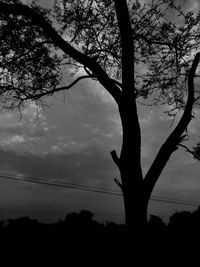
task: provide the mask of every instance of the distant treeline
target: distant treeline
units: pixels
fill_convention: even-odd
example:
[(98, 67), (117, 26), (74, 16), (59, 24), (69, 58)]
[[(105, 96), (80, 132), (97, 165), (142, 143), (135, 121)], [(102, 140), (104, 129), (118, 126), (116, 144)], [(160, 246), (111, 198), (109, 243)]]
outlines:
[[(124, 224), (116, 224), (118, 223), (108, 221), (105, 223), (94, 220), (94, 215), (91, 211), (85, 210), (81, 210), (79, 213), (75, 212), (67, 214), (64, 219), (60, 219), (55, 223), (42, 223), (35, 219), (32, 219), (27, 216), (13, 219), (11, 218), (6, 221), (4, 220), (0, 220), (0, 229), (1, 233), (5, 232), (30, 233), (32, 233), (28, 231), (41, 230), (43, 231), (48, 230), (56, 230), (60, 229), (61, 231), (73, 233), (73, 231), (80, 233), (83, 232), (88, 231), (92, 233), (94, 231), (106, 231), (110, 232), (115, 231), (119, 232), (124, 230), (125, 228)], [(169, 218), (169, 222), (165, 223), (159, 216), (154, 215), (150, 215), (149, 221), (147, 226), (148, 232), (156, 233), (160, 233), (162, 231), (171, 231), (175, 230), (179, 233), (184, 232), (185, 234), (195, 230), (196, 232), (200, 231), (200, 206), (194, 212), (186, 211), (182, 211), (176, 212)]]
[[(155, 253), (172, 255), (173, 253), (177, 256), (177, 251), (183, 250), (190, 251), (197, 247), (200, 239), (200, 207), (193, 212), (183, 211), (174, 213), (170, 218), (168, 224), (164, 223), (160, 217), (153, 215), (150, 216), (146, 232), (139, 235), (139, 239), (132, 237), (127, 241), (128, 236), (124, 225), (112, 222), (102, 223), (96, 221), (92, 212), (87, 210), (83, 210), (78, 213), (70, 213), (64, 218), (55, 223), (42, 223), (34, 219), (27, 217), (23, 217), (15, 219), (9, 219), (6, 221), (0, 221), (0, 242), (7, 251), (16, 251), (30, 254), (34, 257), (38, 257), (38, 255), (46, 253), (47, 257), (58, 255), (62, 256), (75, 254), (78, 258), (80, 254), (89, 255), (94, 254), (103, 257), (111, 257), (114, 252), (114, 258), (122, 256), (130, 248), (133, 253), (137, 254), (135, 248), (138, 244), (139, 251), (148, 252), (153, 257)], [(139, 228), (137, 232), (139, 233)]]

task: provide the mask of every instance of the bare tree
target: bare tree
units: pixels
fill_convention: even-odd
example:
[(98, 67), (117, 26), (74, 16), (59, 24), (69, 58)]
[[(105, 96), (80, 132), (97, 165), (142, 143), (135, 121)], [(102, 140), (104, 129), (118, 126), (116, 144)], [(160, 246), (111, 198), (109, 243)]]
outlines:
[[(175, 5), (173, 0), (153, 0), (141, 5), (139, 1), (99, 0), (56, 0), (52, 11), (47, 11), (34, 3), (30, 6), (26, 6), (15, 0), (6, 1), (0, 0), (0, 97), (2, 105), (6, 108), (20, 107), (27, 100), (42, 101), (44, 97), (62, 90), (67, 90), (83, 79), (90, 78), (100, 83), (114, 99), (118, 108), (121, 120), (123, 132), (123, 139), (120, 156), (115, 150), (111, 151), (111, 155), (121, 174), (121, 181), (114, 179), (123, 192), (126, 224), (129, 229), (144, 229), (147, 222), (147, 207), (153, 189), (164, 168), (173, 152), (177, 150), (187, 137), (187, 128), (193, 116), (193, 106), (198, 103), (199, 93), (194, 84), (194, 79), (199, 77), (197, 72), (200, 56), (198, 52), (200, 40), (199, 33), (200, 13), (195, 15), (191, 12), (185, 13)], [(153, 104), (167, 104), (172, 107), (168, 115), (173, 115), (180, 110), (184, 110), (182, 117), (161, 148), (144, 178), (141, 163), (141, 133), (137, 109), (137, 99), (147, 101), (151, 100)], [(69, 85), (61, 86), (62, 76), (64, 72), (63, 66), (70, 66), (76, 70), (83, 69), (85, 74), (77, 78)], [(171, 11), (179, 19), (179, 23), (174, 22), (170, 16)]]

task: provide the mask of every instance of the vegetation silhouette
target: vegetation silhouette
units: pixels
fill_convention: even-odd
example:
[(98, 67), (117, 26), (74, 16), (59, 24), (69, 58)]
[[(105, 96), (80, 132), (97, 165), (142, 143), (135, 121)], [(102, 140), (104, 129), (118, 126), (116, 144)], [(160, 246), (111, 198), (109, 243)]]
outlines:
[(195, 211), (191, 212), (187, 211), (176, 212), (170, 216), (168, 223), (163, 222), (159, 216), (151, 215), (149, 218), (144, 240), (136, 247), (134, 242), (127, 244), (126, 228), (124, 224), (117, 224), (113, 222), (99, 222), (94, 219), (93, 213), (87, 210), (82, 210), (78, 213), (75, 212), (67, 214), (64, 219), (60, 219), (54, 223), (42, 223), (35, 219), (24, 217), (13, 219), (9, 219), (6, 221), (1, 221), (0, 226), (1, 252), (8, 251), (10, 255), (23, 255), (22, 258), (27, 256), (29, 259), (33, 257), (37, 262), (43, 260), (45, 264), (49, 264), (56, 259), (57, 263), (62, 259), (67, 263), (81, 264), (86, 263), (93, 266), (97, 262), (102, 264), (109, 263), (118, 263), (122, 260), (123, 263), (130, 263), (130, 260), (138, 260), (142, 263), (153, 263), (159, 266), (161, 258), (166, 263), (171, 261), (180, 263), (184, 263), (186, 259), (192, 257), (191, 260), (195, 258), (194, 254), (198, 249), (197, 245), (200, 237), (200, 206)]
[[(31, 245), (32, 239), (39, 238), (40, 242), (44, 237), (47, 238), (45, 242), (49, 243), (49, 236), (53, 240), (69, 240), (73, 242), (77, 237), (80, 242), (81, 238), (86, 245), (87, 241), (93, 245), (100, 243), (101, 240), (104, 240), (105, 244), (111, 242), (115, 243), (115, 239), (122, 239), (126, 237), (125, 226), (124, 224), (118, 224), (114, 222), (100, 222), (93, 219), (94, 215), (91, 211), (85, 210), (81, 210), (79, 213), (75, 212), (67, 214), (64, 219), (60, 219), (54, 223), (42, 223), (35, 219), (32, 219), (28, 217), (22, 217), (13, 219), (9, 219), (6, 221), (0, 221), (0, 230), (1, 238), (20, 237), (20, 242), (28, 241)], [(193, 238), (193, 233), (197, 239), (200, 237), (200, 206), (194, 212), (186, 211), (182, 211), (176, 212), (170, 216), (168, 223), (163, 221), (159, 216), (154, 215), (150, 215), (148, 222), (148, 229), (147, 234), (152, 235), (154, 239), (158, 238), (162, 241), (162, 245), (164, 245), (166, 239), (172, 238), (175, 241), (181, 237), (186, 238)], [(56, 243), (51, 245), (58, 244)]]
[[(196, 89), (194, 82), (198, 75), (200, 55), (199, 50), (200, 40), (199, 35), (200, 12), (196, 14), (190, 12), (184, 13), (174, 0), (157, 0), (147, 1), (144, 5), (140, 1), (98, 0), (84, 0), (76, 1), (56, 0), (52, 11), (41, 8), (36, 1), (29, 5), (24, 5), (18, 0), (0, 0), (0, 10), (1, 44), (0, 57), (1, 64), (0, 95), (1, 105), (6, 109), (22, 108), (24, 103), (30, 99), (42, 104), (45, 96), (50, 96), (57, 92), (70, 89), (81, 80), (88, 79), (98, 82), (112, 97), (117, 107), (121, 121), (123, 135), (120, 156), (114, 149), (110, 152), (113, 160), (119, 170), (120, 179), (114, 179), (122, 191), (124, 200), (126, 227), (133, 233), (132, 240), (145, 236), (147, 221), (147, 211), (150, 198), (155, 185), (172, 154), (181, 147), (198, 159), (199, 146), (191, 150), (181, 143), (189, 139), (187, 128), (193, 117), (193, 112), (200, 99), (198, 86)], [(141, 160), (141, 128), (137, 110), (140, 100), (145, 104), (162, 104), (172, 108), (167, 112), (173, 117), (179, 111), (183, 111), (181, 119), (161, 147), (145, 176), (143, 176)], [(71, 84), (63, 86), (65, 74), (69, 67), (76, 73)], [(170, 15), (170, 11), (184, 25), (178, 24)], [(160, 223), (152, 217), (151, 222), (152, 226)], [(76, 215), (72, 215), (71, 220), (75, 219)]]

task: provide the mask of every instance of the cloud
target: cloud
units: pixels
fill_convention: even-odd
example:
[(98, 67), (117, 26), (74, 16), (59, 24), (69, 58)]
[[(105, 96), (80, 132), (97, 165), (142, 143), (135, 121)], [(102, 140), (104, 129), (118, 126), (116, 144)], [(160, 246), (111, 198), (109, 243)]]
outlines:
[[(165, 194), (172, 194), (178, 198), (194, 200), (199, 195), (200, 189), (200, 181), (199, 177), (200, 169), (200, 164), (198, 161), (192, 160), (192, 156), (189, 154), (178, 149), (178, 152), (174, 153), (169, 161), (166, 166), (156, 186), (155, 191), (156, 190)], [(199, 202), (199, 196), (198, 199)]]
[(102, 151), (97, 147), (91, 146), (90, 148), (89, 146), (78, 152), (68, 152), (70, 151), (59, 153), (56, 149), (52, 152), (41, 154), (34, 154), (26, 152), (22, 153), (14, 151), (9, 151), (1, 150), (0, 156), (0, 160), (1, 164), (0, 168), (2, 172), (8, 171), (14, 175), (36, 177), (37, 179), (54, 180), (84, 184), (91, 185), (98, 185), (102, 187), (109, 187), (114, 185), (113, 178), (116, 173), (114, 170), (114, 164), (111, 159), (109, 154), (107, 154)]
[(175, 2), (176, 4), (181, 6), (184, 9), (182, 10), (189, 11), (198, 11), (196, 10), (200, 8), (199, 7), (200, 4), (198, 0), (176, 0)]
[(34, 102), (28, 102), (25, 107), (20, 114), (17, 112), (12, 111), (8, 112), (2, 112), (0, 115), (0, 146), (7, 147), (14, 147), (20, 144), (30, 143), (43, 138), (49, 130), (45, 117), (42, 113), (41, 108), (37, 106)]
[(23, 136), (17, 135), (15, 135), (11, 137), (6, 140), (4, 140), (0, 143), (4, 146), (5, 145), (9, 145), (14, 143), (15, 144), (23, 143), (25, 142), (25, 138)]
[(118, 112), (117, 107), (114, 103), (106, 100), (102, 94), (97, 94), (98, 90), (105, 90), (100, 87), (95, 89), (92, 84), (86, 82), (81, 82), (79, 85), (66, 92), (65, 97), (65, 104), (63, 104), (63, 94), (58, 94), (55, 98), (51, 100), (50, 108), (45, 111), (44, 114), (47, 120), (47, 125), (56, 126), (47, 133), (51, 136), (51, 146), (58, 146), (52, 149), (77, 149), (79, 145), (81, 146), (85, 146), (93, 144), (105, 148), (108, 152), (121, 142), (121, 125)]

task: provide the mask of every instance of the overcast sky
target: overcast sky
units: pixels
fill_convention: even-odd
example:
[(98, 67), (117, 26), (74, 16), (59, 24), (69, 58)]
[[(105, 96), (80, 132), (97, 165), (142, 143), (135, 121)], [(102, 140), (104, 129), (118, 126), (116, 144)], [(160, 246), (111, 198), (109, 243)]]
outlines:
[[(116, 105), (112, 99), (98, 83), (87, 80), (78, 84), (69, 91), (55, 95), (55, 97), (47, 99), (49, 107), (44, 110), (40, 109), (33, 103), (27, 103), (26, 107), (22, 112), (22, 119), (17, 112), (0, 113), (0, 172), (12, 174), (19, 178), (28, 176), (49, 181), (61, 181), (92, 186), (99, 188), (118, 190), (113, 178), (119, 177), (118, 171), (109, 154), (114, 149), (120, 152), (121, 140), (121, 126)], [(7, 180), (0, 177), (0, 220), (10, 217), (30, 216), (45, 221), (56, 221), (59, 217), (63, 218), (68, 212), (84, 209), (90, 209), (98, 217), (104, 220), (114, 220), (123, 222), (124, 211), (122, 198), (118, 196), (55, 187), (18, 181)], [(194, 161), (189, 154), (180, 149), (171, 158), (161, 176), (153, 193), (154, 196), (169, 197), (200, 202), (200, 162)], [(163, 113), (164, 108), (139, 106), (139, 113), (142, 132), (142, 156), (143, 172), (145, 173), (152, 162), (160, 146), (171, 131), (171, 119)], [(192, 209), (189, 207), (150, 201), (149, 212), (165, 217), (177, 210), (184, 209)], [(200, 138), (200, 119), (192, 120), (188, 131), (190, 138), (190, 146), (194, 145)], [(186, 8), (193, 7), (198, 8), (198, 1), (179, 1)], [(46, 4), (52, 1), (41, 1)]]

